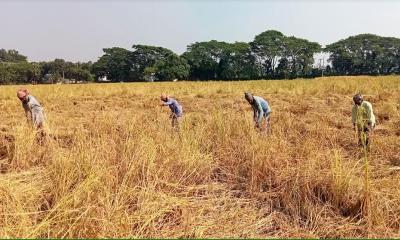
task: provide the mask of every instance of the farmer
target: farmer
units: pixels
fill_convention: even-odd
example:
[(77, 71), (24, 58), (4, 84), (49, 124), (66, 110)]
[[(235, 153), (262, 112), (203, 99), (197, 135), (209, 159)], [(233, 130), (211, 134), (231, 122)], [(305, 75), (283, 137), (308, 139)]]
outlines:
[(23, 108), (24, 108), (27, 119), (33, 126), (38, 132), (38, 140), (41, 141), (45, 134), (44, 133), (44, 124), (45, 118), (43, 108), (34, 96), (30, 95), (27, 89), (19, 89), (17, 92), (17, 96), (22, 103)]
[(267, 101), (261, 97), (255, 96), (248, 92), (246, 92), (245, 95), (245, 99), (249, 102), (253, 109), (253, 119), (255, 123), (255, 125), (258, 129), (262, 130), (262, 120), (264, 116), (266, 120), (266, 125), (267, 131), (270, 127), (270, 117), (271, 109)]
[(352, 121), (354, 130), (358, 132), (358, 140), (359, 146), (369, 146), (369, 134), (374, 128), (376, 123), (375, 118), (373, 111), (372, 105), (370, 102), (363, 100), (363, 96), (360, 94), (355, 94), (353, 98), (354, 105), (352, 109)]
[(170, 117), (172, 120), (172, 122), (171, 123), (173, 128), (174, 128), (178, 127), (179, 123), (180, 120), (183, 115), (183, 109), (181, 105), (173, 98), (169, 97), (167, 94), (163, 93), (160, 97), (162, 102), (161, 105), (162, 106), (169, 106), (170, 110), (171, 108), (171, 113)]

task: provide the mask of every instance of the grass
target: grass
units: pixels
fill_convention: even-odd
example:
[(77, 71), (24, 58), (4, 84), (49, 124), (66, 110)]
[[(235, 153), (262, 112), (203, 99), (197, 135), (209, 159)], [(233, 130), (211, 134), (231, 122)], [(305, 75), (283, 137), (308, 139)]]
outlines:
[[(400, 133), (400, 78), (396, 76), (384, 77), (334, 77), (311, 80), (281, 81), (143, 83), (27, 86), (44, 106), (48, 119), (47, 129), (50, 135), (47, 144), (40, 146), (25, 121), (22, 107), (15, 95), (16, 86), (0, 86), (0, 109), (2, 116), (0, 127), (0, 237), (5, 238), (25, 237), (34, 238), (61, 237), (75, 238), (106, 237), (184, 237), (188, 238), (227, 237), (319, 237), (323, 238), (352, 237), (400, 237), (400, 192), (399, 187), (400, 173), (391, 167), (399, 165)], [(372, 136), (371, 150), (366, 158), (357, 146), (351, 122), (352, 95), (360, 91), (373, 105), (378, 125)], [(253, 128), (251, 108), (242, 96), (246, 90), (266, 98), (272, 106), (272, 134), (260, 134)], [(173, 95), (183, 104), (185, 113), (180, 134), (172, 132), (168, 117), (170, 109), (159, 107), (159, 95), (162, 91)]]

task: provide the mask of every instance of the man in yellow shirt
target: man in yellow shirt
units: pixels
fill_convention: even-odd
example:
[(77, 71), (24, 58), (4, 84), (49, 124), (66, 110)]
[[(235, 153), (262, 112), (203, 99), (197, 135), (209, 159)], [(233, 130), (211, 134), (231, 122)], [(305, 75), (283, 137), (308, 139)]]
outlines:
[(374, 128), (376, 123), (375, 116), (373, 112), (372, 104), (370, 102), (363, 100), (363, 96), (360, 94), (356, 94), (353, 98), (354, 105), (352, 109), (352, 119), (354, 130), (356, 130), (358, 134), (359, 144), (361, 146), (369, 146), (369, 134)]

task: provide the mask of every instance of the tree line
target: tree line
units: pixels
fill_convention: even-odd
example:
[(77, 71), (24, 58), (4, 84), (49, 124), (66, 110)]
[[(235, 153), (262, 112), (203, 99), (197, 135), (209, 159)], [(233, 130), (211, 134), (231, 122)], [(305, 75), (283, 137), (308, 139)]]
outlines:
[[(106, 77), (113, 81), (162, 81), (178, 79), (199, 80), (235, 80), (258, 79), (289, 79), (301, 77), (308, 78), (324, 75), (383, 75), (400, 73), (400, 39), (392, 37), (383, 37), (371, 34), (362, 34), (349, 37), (323, 47), (318, 43), (292, 36), (286, 36), (277, 30), (268, 30), (255, 36), (252, 42), (240, 42), (230, 43), (213, 40), (205, 42), (196, 42), (189, 45), (184, 53), (179, 55), (168, 49), (162, 47), (143, 45), (133, 45), (131, 49), (116, 47), (102, 49), (104, 53), (96, 62), (77, 63), (67, 62), (60, 58), (49, 62), (27, 62), (27, 58), (16, 51), (0, 49), (0, 84), (33, 82), (42, 83), (56, 82), (67, 79), (77, 82), (82, 81), (93, 81), (97, 79)], [(314, 56), (318, 53), (325, 53), (329, 55), (327, 66), (316, 66)]]
[(56, 83), (61, 81), (72, 82), (94, 81), (94, 75), (92, 72), (92, 62), (81, 63), (77, 63), (67, 62), (62, 59), (55, 59), (54, 61), (44, 62), (28, 62), (27, 57), (22, 55), (17, 50), (10, 50), (0, 49), (0, 84), (10, 84), (33, 83)]

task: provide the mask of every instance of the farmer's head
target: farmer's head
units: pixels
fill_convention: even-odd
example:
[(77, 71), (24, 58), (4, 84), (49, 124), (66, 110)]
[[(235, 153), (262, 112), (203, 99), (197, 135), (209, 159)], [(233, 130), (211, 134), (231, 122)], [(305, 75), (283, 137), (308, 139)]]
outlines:
[(252, 94), (248, 92), (247, 92), (243, 95), (245, 95), (245, 99), (251, 104), (253, 103), (254, 99)]
[(168, 100), (168, 95), (164, 93), (162, 93), (160, 97), (161, 100), (165, 102)]
[(19, 89), (17, 92), (17, 96), (20, 100), (22, 102), (26, 102), (28, 98), (29, 93), (27, 89)]
[(361, 94), (357, 94), (353, 96), (353, 100), (354, 104), (358, 105), (362, 105), (361, 104), (363, 101), (363, 96)]

